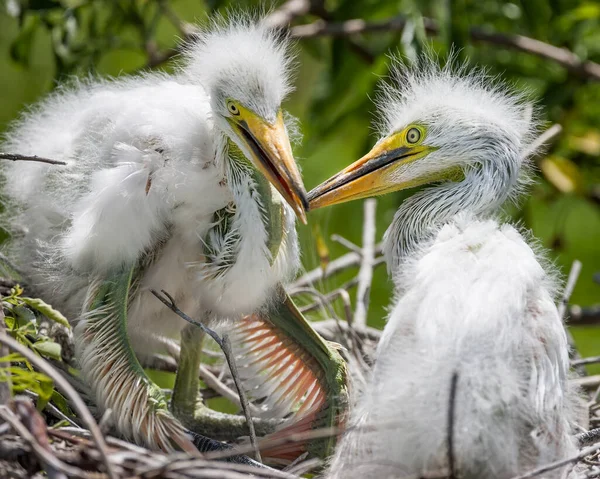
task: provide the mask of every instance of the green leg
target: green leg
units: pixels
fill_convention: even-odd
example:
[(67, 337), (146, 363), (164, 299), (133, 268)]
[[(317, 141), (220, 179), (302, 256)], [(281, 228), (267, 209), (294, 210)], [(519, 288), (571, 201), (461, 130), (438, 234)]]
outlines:
[[(209, 408), (203, 404), (199, 388), (199, 368), (201, 361), (201, 346), (204, 333), (199, 327), (189, 323), (183, 330), (181, 336), (181, 347), (179, 363), (174, 387), (171, 405), (172, 412), (187, 428), (199, 434), (221, 440), (234, 440), (249, 433), (245, 417), (220, 413)], [(259, 419), (253, 420), (257, 435), (264, 435), (273, 431), (279, 422)]]

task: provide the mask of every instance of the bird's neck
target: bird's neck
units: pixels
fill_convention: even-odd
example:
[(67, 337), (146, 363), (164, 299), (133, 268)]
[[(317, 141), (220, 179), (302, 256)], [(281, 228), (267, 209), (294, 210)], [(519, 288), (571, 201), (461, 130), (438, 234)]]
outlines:
[(384, 251), (389, 273), (394, 277), (404, 259), (433, 237), (442, 226), (450, 222), (458, 215), (466, 215), (475, 219), (483, 219), (495, 215), (517, 186), (518, 168), (499, 168), (497, 162), (489, 161), (481, 161), (474, 167), (467, 168), (463, 180), (459, 182), (448, 182), (430, 187), (414, 195), (403, 202), (384, 236)]
[(267, 257), (272, 266), (276, 258), (285, 236), (285, 216), (283, 200), (279, 194), (232, 141), (227, 141), (225, 166), (227, 185), (233, 197), (233, 203), (215, 213), (214, 224), (205, 239), (207, 254), (207, 261), (214, 264), (216, 271), (224, 272), (237, 261), (244, 242), (251, 241), (256, 248), (256, 253)]

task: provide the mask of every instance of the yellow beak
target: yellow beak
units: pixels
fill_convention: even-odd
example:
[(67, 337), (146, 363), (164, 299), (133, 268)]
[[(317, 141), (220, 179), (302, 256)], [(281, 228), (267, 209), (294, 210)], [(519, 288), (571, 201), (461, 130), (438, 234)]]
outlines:
[(388, 138), (380, 142), (367, 154), (343, 170), (312, 190), (308, 195), (311, 210), (357, 199), (366, 198), (420, 185), (427, 181), (427, 179), (414, 179), (403, 181), (397, 171), (399, 166), (423, 157), (433, 149), (424, 145), (394, 147), (395, 138)]
[(294, 159), (291, 147), (284, 123), (282, 114), (280, 111), (274, 124), (267, 123), (255, 115), (245, 115), (244, 119), (233, 124), (239, 135), (247, 145), (253, 156), (254, 163), (288, 203), (303, 223), (307, 224), (306, 215), (308, 208), (307, 196), (298, 167)]

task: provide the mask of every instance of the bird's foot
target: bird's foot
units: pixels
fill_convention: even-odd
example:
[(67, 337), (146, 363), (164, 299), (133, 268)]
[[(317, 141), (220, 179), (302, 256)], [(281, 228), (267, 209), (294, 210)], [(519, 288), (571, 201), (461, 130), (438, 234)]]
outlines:
[[(178, 419), (191, 431), (211, 438), (226, 441), (234, 441), (240, 437), (249, 435), (249, 430), (246, 418), (242, 416), (223, 413), (215, 411), (211, 409), (202, 403), (199, 403), (192, 415), (181, 414), (181, 410), (177, 415)], [(274, 432), (278, 425), (281, 424), (281, 420), (253, 418), (253, 423), (257, 436), (263, 436)]]

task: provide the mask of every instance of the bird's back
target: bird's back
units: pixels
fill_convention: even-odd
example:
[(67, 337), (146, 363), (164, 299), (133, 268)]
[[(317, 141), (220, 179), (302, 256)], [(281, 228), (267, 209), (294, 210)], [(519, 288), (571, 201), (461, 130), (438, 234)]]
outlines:
[[(77, 277), (94, 269), (106, 269), (134, 259), (169, 225), (164, 210), (188, 201), (200, 204), (199, 211), (216, 209), (224, 202), (211, 190), (218, 182), (219, 170), (214, 166), (215, 150), (211, 129), (209, 100), (201, 86), (182, 83), (175, 77), (153, 74), (112, 81), (87, 81), (61, 88), (15, 123), (6, 135), (0, 149), (8, 153), (49, 158), (66, 162), (65, 166), (20, 161), (2, 164), (8, 215), (2, 220), (15, 239), (12, 254), (34, 284), (50, 284), (57, 275), (64, 279), (74, 267), (72, 289), (79, 290)], [(96, 231), (105, 224), (111, 231)]]
[(379, 345), (372, 380), (358, 404), (351, 423), (358, 427), (347, 435), (330, 469), (342, 475), (351, 468), (368, 477), (395, 477), (440, 469), (448, 465), (448, 420), (451, 380), (454, 373), (459, 376), (455, 398), (454, 455), (458, 471), (466, 478), (508, 478), (523, 470), (568, 454), (573, 446), (568, 436), (571, 393), (567, 387), (568, 351), (565, 333), (553, 301), (555, 286), (551, 275), (544, 271), (534, 252), (515, 228), (492, 221), (476, 221), (458, 217), (440, 229), (435, 238), (404, 264), (397, 277), (398, 295)]

